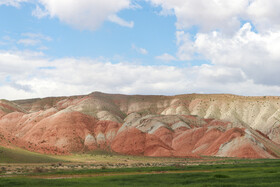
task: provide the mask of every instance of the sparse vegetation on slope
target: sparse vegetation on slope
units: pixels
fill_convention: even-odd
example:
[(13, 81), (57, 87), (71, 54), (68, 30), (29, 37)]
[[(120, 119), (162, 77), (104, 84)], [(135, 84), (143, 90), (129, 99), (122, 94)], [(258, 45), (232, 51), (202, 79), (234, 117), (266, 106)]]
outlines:
[(49, 156), (31, 152), (21, 149), (18, 148), (12, 149), (1, 147), (0, 148), (0, 163), (47, 163), (60, 162), (61, 160), (50, 157)]

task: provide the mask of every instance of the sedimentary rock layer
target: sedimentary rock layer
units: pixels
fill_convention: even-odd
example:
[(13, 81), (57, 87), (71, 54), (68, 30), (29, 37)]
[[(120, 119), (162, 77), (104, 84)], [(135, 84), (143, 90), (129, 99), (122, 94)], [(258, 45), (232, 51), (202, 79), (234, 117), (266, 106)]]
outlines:
[(116, 152), (122, 154), (153, 156), (169, 156), (198, 157), (202, 155), (234, 157), (263, 158), (275, 158), (280, 156), (279, 138), (280, 128), (280, 97), (246, 97), (231, 95), (202, 95), (196, 94), (172, 96), (144, 96), (136, 95), (132, 96), (112, 94), (105, 94), (96, 92), (89, 95), (12, 101), (0, 100), (0, 146), (18, 146), (32, 151), (50, 154), (69, 154), (73, 152), (82, 152), (99, 149)]

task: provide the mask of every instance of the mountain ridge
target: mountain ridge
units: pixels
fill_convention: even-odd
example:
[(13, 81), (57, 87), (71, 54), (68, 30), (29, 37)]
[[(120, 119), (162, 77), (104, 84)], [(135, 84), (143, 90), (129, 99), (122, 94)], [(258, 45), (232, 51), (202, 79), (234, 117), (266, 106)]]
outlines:
[[(94, 92), (90, 94), (66, 97), (52, 97), (10, 101), (0, 100), (0, 128), (25, 141), (34, 143), (39, 142), (46, 147), (57, 147), (57, 154), (66, 154), (76, 151), (83, 151), (93, 149), (106, 149), (123, 154), (139, 154), (149, 156), (191, 156), (195, 157), (201, 155), (249, 157), (274, 158), (280, 156), (279, 150), (280, 136), (280, 97), (272, 96), (243, 96), (224, 94), (186, 94), (173, 96), (155, 95), (135, 95), (109, 94), (98, 92)], [(130, 150), (132, 145), (124, 139), (130, 139), (138, 145), (139, 150)], [(194, 141), (188, 137), (197, 133), (200, 138)], [(226, 134), (234, 138), (226, 139), (219, 139)], [(205, 137), (211, 144), (203, 141)], [(144, 130), (148, 127), (154, 131)], [(203, 121), (203, 125), (195, 125)], [(46, 154), (54, 151), (45, 151)], [(56, 133), (55, 129), (61, 133)], [(128, 136), (131, 132), (132, 137)], [(184, 144), (187, 140), (188, 145)], [(36, 151), (35, 147), (32, 151)]]

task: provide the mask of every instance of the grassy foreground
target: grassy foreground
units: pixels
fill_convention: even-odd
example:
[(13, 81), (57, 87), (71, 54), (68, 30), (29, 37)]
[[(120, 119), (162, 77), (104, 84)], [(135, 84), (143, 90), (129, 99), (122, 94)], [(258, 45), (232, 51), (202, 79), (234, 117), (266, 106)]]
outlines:
[(143, 186), (280, 186), (280, 160), (262, 160), (261, 163), (226, 164), (222, 165), (209, 165), (187, 166), (160, 167), (138, 168), (99, 169), (70, 171), (58, 171), (46, 173), (7, 177), (3, 176), (0, 180), (0, 186), (63, 186)]
[(53, 158), (49, 156), (32, 152), (17, 148), (11, 149), (3, 147), (0, 147), (0, 163), (48, 163), (59, 162), (62, 160), (54, 158)]

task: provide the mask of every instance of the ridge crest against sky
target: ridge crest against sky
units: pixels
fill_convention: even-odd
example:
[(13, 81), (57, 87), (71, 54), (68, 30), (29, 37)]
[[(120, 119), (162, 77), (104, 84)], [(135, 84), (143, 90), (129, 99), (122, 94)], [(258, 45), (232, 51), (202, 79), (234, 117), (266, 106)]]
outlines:
[(279, 95), (280, 91), (280, 15), (280, 1), (276, 0), (164, 0), (57, 0), (0, 0), (0, 98), (7, 99), (18, 99), (38, 97), (85, 94), (95, 91), (129, 94), (162, 94), (169, 95), (187, 93), (227, 93), (245, 95)]

